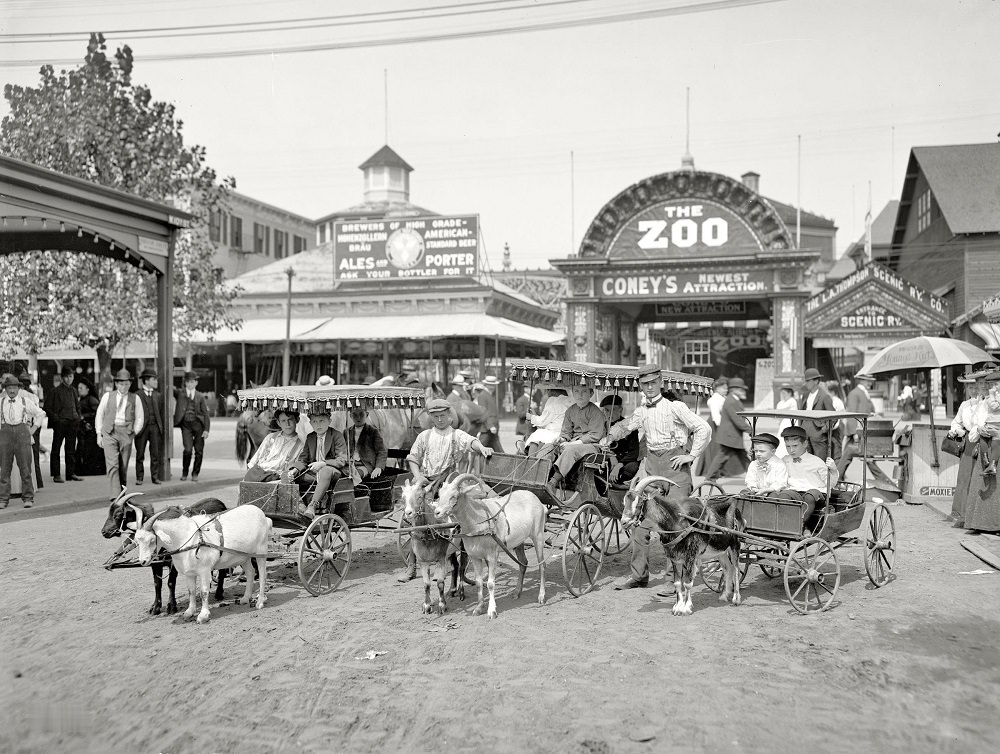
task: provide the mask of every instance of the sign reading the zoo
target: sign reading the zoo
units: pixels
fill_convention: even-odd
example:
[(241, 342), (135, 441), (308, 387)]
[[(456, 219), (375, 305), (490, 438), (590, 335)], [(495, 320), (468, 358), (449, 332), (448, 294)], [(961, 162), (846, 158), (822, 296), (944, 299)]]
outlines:
[(674, 199), (647, 207), (626, 223), (611, 244), (608, 257), (625, 258), (685, 258), (734, 253), (750, 253), (762, 250), (762, 243), (741, 218), (728, 208), (707, 200), (694, 200)]
[(380, 220), (335, 222), (334, 231), (334, 281), (390, 280), (394, 279), (468, 277), (478, 274), (479, 239), (478, 234), (478, 215), (454, 217), (389, 218)]

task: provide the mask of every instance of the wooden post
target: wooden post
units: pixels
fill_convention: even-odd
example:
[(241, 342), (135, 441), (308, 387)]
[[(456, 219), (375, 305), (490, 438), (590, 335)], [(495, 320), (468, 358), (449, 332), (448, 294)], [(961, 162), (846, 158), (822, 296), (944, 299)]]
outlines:
[(291, 351), (290, 341), (291, 323), (292, 287), (292, 279), (295, 273), (293, 269), (290, 265), (285, 271), (288, 278), (288, 283), (286, 305), (286, 331), (283, 354), (282, 373), (283, 385), (291, 385), (291, 369), (290, 365)]

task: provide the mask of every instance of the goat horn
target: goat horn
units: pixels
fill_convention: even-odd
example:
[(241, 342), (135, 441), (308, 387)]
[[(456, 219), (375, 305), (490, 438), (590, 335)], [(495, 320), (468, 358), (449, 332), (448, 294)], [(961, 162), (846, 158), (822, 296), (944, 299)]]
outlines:
[(664, 482), (670, 485), (678, 486), (676, 482), (674, 482), (667, 478), (662, 476), (649, 476), (642, 479), (630, 490), (637, 496), (641, 495), (650, 484)]
[(166, 513), (168, 509), (164, 509), (158, 512), (157, 512), (146, 521), (143, 528), (147, 530), (152, 531), (152, 525), (158, 518)]
[(464, 481), (468, 478), (474, 481), (477, 486), (481, 481), (479, 477), (475, 474), (466, 472), (459, 475), (451, 482), (457, 487)]

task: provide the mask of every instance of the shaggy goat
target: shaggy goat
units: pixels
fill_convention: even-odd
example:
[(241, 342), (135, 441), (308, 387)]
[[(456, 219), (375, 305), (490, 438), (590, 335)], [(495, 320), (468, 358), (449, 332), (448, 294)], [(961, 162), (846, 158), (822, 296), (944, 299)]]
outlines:
[[(444, 584), (449, 561), (452, 566), (452, 582), (450, 594), (464, 601), (465, 592), (461, 577), (466, 556), (441, 530), (424, 529), (412, 532), (410, 543), (425, 586), (423, 613), (428, 614), (432, 611), (430, 592), (432, 580), (437, 583), (438, 591), (437, 611), (440, 616), (446, 611)], [(404, 505), (404, 514), (414, 527), (430, 526), (440, 522), (428, 508), (426, 498), (429, 493), (425, 487), (406, 481), (402, 488), (402, 498)]]
[(673, 566), (675, 593), (675, 602), (672, 609), (673, 615), (690, 615), (692, 611), (691, 591), (697, 564), (703, 558), (713, 559), (717, 557), (722, 569), (723, 587), (720, 600), (729, 601), (735, 606), (741, 603), (740, 582), (738, 565), (740, 537), (732, 531), (743, 531), (745, 527), (734, 497), (704, 503), (694, 496), (676, 500), (658, 491), (646, 491), (647, 486), (658, 483), (673, 484), (662, 476), (651, 476), (642, 480), (626, 495), (622, 523), (627, 528), (646, 521), (652, 524), (654, 533), (658, 533)]
[[(127, 532), (130, 538), (137, 527), (135, 509), (141, 510), (144, 518), (148, 520), (153, 514), (153, 508), (150, 504), (133, 500), (139, 493), (125, 494), (123, 490), (122, 495), (110, 505), (108, 516), (102, 528), (102, 537), (111, 538)], [(167, 555), (163, 560), (159, 560), (150, 565), (153, 574), (154, 592), (154, 601), (147, 613), (151, 615), (161, 614), (162, 608), (162, 587), (164, 566), (169, 564), (168, 581), (168, 599), (166, 610), (167, 615), (177, 613), (175, 594), (177, 571)], [(205, 498), (184, 509), (184, 515), (219, 513), (227, 509), (225, 504), (216, 498)], [(228, 574), (226, 569), (219, 571), (215, 596), (216, 600), (222, 600), (225, 579)], [(130, 542), (125, 541), (117, 554), (122, 553)]]
[(495, 595), (495, 573), (501, 545), (516, 556), (519, 568), (518, 584), (515, 599), (521, 595), (527, 563), (524, 547), (526, 540), (531, 539), (534, 545), (539, 566), (539, 604), (543, 604), (545, 599), (544, 554), (544, 537), (547, 511), (537, 496), (527, 490), (515, 490), (505, 496), (497, 497), (489, 487), (475, 475), (466, 473), (443, 483), (434, 507), (436, 516), (443, 518), (450, 515), (460, 524), (461, 539), (473, 565), (479, 590), (479, 601), (472, 614), (479, 615), (484, 607), (484, 574), (489, 593), (488, 618), (495, 618), (497, 614)]
[(201, 610), (197, 617), (198, 624), (210, 620), (208, 597), (212, 571), (242, 564), (247, 580), (245, 594), (236, 602), (243, 605), (250, 602), (254, 584), (253, 560), (255, 559), (261, 583), (255, 608), (261, 609), (266, 599), (266, 553), (273, 526), (261, 509), (251, 505), (242, 505), (219, 514), (186, 516), (176, 507), (162, 511), (143, 523), (143, 513), (135, 508), (139, 527), (134, 539), (139, 547), (139, 563), (148, 564), (161, 546), (171, 555), (174, 566), (187, 580), (190, 602), (183, 616), (189, 620), (195, 613), (199, 588), (202, 600)]

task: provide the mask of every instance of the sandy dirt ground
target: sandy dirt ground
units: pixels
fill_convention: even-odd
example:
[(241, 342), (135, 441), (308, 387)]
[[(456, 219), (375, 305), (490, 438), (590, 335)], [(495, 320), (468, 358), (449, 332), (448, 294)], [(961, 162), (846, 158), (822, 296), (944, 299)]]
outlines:
[[(308, 596), (287, 567), (274, 566), (268, 602), (262, 611), (233, 604), (243, 585), (230, 585), (208, 624), (184, 623), (179, 616), (148, 616), (152, 579), (148, 569), (106, 571), (100, 566), (118, 542), (101, 539), (102, 510), (6, 524), (0, 528), (0, 719), (0, 751), (7, 752), (575, 752), (934, 752), (991, 752), (1000, 750), (1000, 574), (962, 575), (986, 567), (957, 544), (962, 535), (928, 508), (893, 505), (899, 533), (896, 580), (880, 590), (870, 587), (859, 546), (840, 549), (842, 583), (834, 608), (808, 617), (792, 612), (780, 579), (768, 580), (755, 568), (746, 579), (742, 607), (725, 606), (704, 586), (696, 586), (692, 617), (672, 617), (670, 601), (655, 598), (665, 564), (661, 548), (654, 544), (654, 588), (614, 592), (612, 582), (627, 571), (626, 554), (608, 559), (594, 591), (578, 599), (567, 593), (556, 558), (549, 562), (547, 602), (536, 604), (537, 571), (529, 571), (525, 595), (513, 601), (514, 570), (507, 564), (498, 583), (500, 618), (472, 617), (472, 600), (452, 601), (445, 617), (421, 615), (422, 583), (396, 583), (399, 560), (392, 535), (356, 532), (354, 562), (340, 590), (319, 598)], [(222, 489), (218, 497), (234, 503), (235, 489)]]

